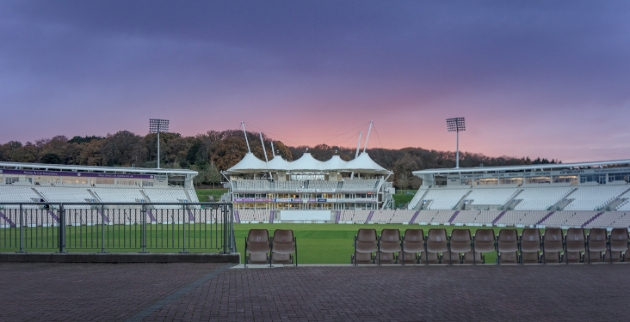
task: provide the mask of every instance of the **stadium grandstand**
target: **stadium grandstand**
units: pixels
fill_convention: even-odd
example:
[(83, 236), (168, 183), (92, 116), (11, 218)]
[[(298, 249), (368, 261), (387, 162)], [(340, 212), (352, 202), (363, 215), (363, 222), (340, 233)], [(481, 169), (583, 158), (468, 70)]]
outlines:
[[(177, 169), (160, 169), (86, 166), (4, 162), (0, 162), (0, 207), (4, 208), (19, 207), (15, 205), (2, 205), (2, 203), (17, 202), (29, 203), (34, 202), (65, 203), (116, 203), (129, 202), (136, 203), (151, 202), (155, 203), (166, 202), (199, 202), (193, 187), (193, 178), (197, 175), (196, 171)], [(90, 205), (80, 206), (69, 206), (79, 208), (90, 208)], [(157, 205), (156, 208), (167, 207)]]
[(363, 222), (369, 220), (380, 210), (391, 207), (393, 190), (392, 184), (386, 180), (393, 173), (376, 164), (365, 151), (352, 160), (344, 161), (337, 155), (326, 161), (318, 161), (308, 152), (297, 160), (289, 162), (276, 155), (268, 162), (258, 159), (249, 151), (241, 161), (223, 173), (228, 180), (225, 186), (229, 188), (228, 199), (234, 203), (235, 221), (245, 223), (268, 222), (315, 222), (324, 223), (345, 221), (354, 219)]
[(416, 171), (412, 173), (423, 180), (421, 186), (408, 206), (407, 212), (413, 213), (412, 217), (394, 215), (391, 222), (406, 221), (412, 223), (483, 226), (550, 227), (610, 228), (617, 227), (630, 227), (630, 160), (609, 161), (557, 164), (440, 169), (432, 169)]

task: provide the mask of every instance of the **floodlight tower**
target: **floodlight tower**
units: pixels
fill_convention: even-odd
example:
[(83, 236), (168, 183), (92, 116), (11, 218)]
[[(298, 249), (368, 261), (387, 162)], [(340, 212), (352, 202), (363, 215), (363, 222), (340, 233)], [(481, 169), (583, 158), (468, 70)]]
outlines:
[(150, 133), (157, 133), (157, 167), (159, 170), (160, 166), (160, 132), (168, 132), (169, 130), (169, 120), (159, 119), (150, 119)]
[(465, 131), (465, 118), (463, 117), (457, 117), (455, 118), (448, 118), (446, 119), (448, 132), (457, 132), (456, 154), (456, 168), (459, 168), (459, 132), (461, 131)]

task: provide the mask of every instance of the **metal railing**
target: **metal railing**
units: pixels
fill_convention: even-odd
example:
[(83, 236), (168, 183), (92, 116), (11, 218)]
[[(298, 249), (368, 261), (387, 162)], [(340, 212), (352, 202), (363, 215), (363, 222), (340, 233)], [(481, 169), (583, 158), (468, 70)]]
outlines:
[(88, 251), (107, 252), (121, 252), (138, 251), (142, 253), (149, 252), (216, 252), (228, 254), (236, 251), (234, 235), (232, 203), (58, 203), (45, 202), (41, 203), (0, 203), (0, 252), (15, 251), (21, 253), (29, 251), (48, 252)]

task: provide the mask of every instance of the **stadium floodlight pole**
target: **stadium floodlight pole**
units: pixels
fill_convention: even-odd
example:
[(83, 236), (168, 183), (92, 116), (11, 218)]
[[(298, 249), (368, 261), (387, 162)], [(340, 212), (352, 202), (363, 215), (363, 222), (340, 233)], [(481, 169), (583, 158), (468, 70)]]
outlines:
[(169, 120), (159, 119), (150, 119), (150, 133), (157, 133), (157, 169), (161, 168), (160, 167), (160, 132), (168, 132), (169, 130)]
[(245, 138), (247, 147), (248, 148), (248, 152), (251, 153), (251, 152), (247, 136), (244, 123), (243, 120), (241, 123)]
[(454, 118), (450, 118), (446, 119), (448, 132), (456, 132), (457, 139), (456, 148), (456, 168), (459, 168), (459, 132), (464, 131), (465, 131), (465, 118), (463, 117), (458, 117)]
[(367, 147), (370, 134), (373, 123), (373, 121), (370, 121), (370, 123), (368, 131), (366, 138), (366, 142), (365, 143), (363, 152), (365, 153)]

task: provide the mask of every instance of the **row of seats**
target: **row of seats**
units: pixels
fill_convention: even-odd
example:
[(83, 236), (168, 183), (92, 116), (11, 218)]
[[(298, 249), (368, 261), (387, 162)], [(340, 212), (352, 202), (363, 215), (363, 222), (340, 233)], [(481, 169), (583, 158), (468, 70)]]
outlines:
[[(547, 227), (571, 227), (594, 228), (619, 227), (630, 227), (630, 212), (576, 211), (528, 211), (470, 210), (457, 211), (453, 210), (423, 210), (419, 211), (409, 210), (375, 210), (370, 222), (375, 223), (405, 224), (410, 223), (413, 218), (413, 224), (454, 225), (481, 226), (486, 225), (528, 227), (540, 226)], [(340, 223), (365, 223), (370, 211), (344, 210), (340, 217)]]
[[(153, 188), (149, 189), (129, 188), (113, 188), (87, 187), (81, 188), (74, 186), (65, 187), (51, 186), (23, 187), (25, 186), (0, 186), (0, 204), (3, 202), (29, 202), (38, 201), (43, 197), (46, 202), (57, 203), (83, 203), (91, 200), (100, 201), (106, 203), (114, 203), (127, 202), (134, 203), (143, 200), (148, 201), (142, 193), (143, 191), (152, 202), (179, 202), (189, 199), (185, 191), (181, 188)], [(195, 192), (188, 194), (191, 202), (199, 202)], [(69, 208), (85, 208), (88, 206), (71, 206)], [(157, 206), (160, 208), (172, 208), (177, 206)], [(19, 206), (7, 206), (7, 208), (16, 208)]]
[(587, 236), (582, 228), (570, 228), (565, 233), (559, 228), (547, 228), (542, 235), (539, 229), (528, 228), (523, 230), (519, 236), (516, 229), (502, 229), (495, 237), (493, 229), (478, 229), (473, 236), (469, 229), (454, 229), (449, 237), (445, 229), (430, 229), (427, 235), (420, 229), (407, 229), (401, 237), (399, 229), (383, 229), (379, 237), (375, 229), (360, 229), (354, 239), (354, 252), (351, 256), (351, 264), (397, 263), (423, 264), (444, 264), (485, 263), (484, 254), (496, 252), (497, 256), (496, 263), (569, 263), (609, 261), (630, 261), (628, 229), (613, 229), (608, 236), (605, 229), (591, 229)]
[(249, 264), (267, 264), (271, 267), (272, 264), (294, 264), (298, 267), (298, 256), (296, 239), (292, 230), (288, 230), (276, 229), (273, 236), (269, 237), (269, 232), (265, 229), (250, 229), (245, 240), (245, 260), (244, 258), (245, 267)]
[(270, 210), (258, 209), (245, 209), (243, 210), (234, 210), (234, 212), (238, 214), (238, 218), (241, 223), (254, 223), (261, 222), (270, 221), (270, 217), (271, 215)]
[[(426, 189), (421, 187), (410, 203), (408, 209), (417, 209), (423, 206), (427, 209), (438, 210), (444, 209), (451, 210), (462, 200), (469, 200), (468, 206), (485, 205), (503, 206), (514, 200), (519, 202), (514, 206), (514, 210), (547, 210), (566, 198), (568, 203), (564, 210), (585, 210), (589, 211), (600, 209), (610, 203), (622, 197), (627, 198), (630, 194), (630, 184), (590, 185), (569, 186), (558, 184), (553, 185), (529, 186), (528, 185), (517, 187), (510, 186), (502, 187), (471, 187), (467, 186), (457, 187), (443, 187)], [(630, 210), (630, 205), (620, 203), (619, 207)]]

